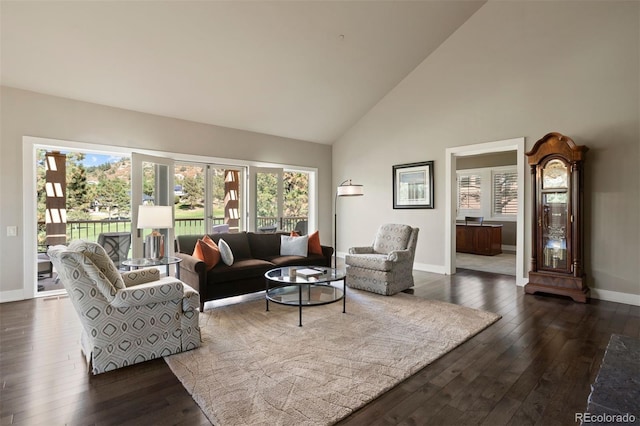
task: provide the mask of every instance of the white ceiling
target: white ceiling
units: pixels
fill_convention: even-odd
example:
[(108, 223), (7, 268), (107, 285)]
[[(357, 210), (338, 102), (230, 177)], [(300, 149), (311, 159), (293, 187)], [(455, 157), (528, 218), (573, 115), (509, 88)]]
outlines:
[(334, 142), (483, 5), (484, 1), (271, 1), (64, 1), (2, 1), (1, 5), (1, 80), (2, 85), (132, 110), (263, 133), (328, 144)]

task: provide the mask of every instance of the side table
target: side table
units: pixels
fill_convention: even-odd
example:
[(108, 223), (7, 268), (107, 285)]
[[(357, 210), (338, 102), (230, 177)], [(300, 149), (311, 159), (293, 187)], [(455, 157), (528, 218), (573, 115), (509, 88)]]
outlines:
[(174, 264), (176, 269), (176, 278), (180, 279), (180, 262), (182, 262), (182, 259), (177, 257), (165, 257), (160, 259), (140, 258), (129, 259), (122, 261), (122, 265), (129, 267), (129, 270), (136, 270), (140, 268), (158, 266), (166, 266), (166, 273), (168, 277), (170, 274), (170, 265)]

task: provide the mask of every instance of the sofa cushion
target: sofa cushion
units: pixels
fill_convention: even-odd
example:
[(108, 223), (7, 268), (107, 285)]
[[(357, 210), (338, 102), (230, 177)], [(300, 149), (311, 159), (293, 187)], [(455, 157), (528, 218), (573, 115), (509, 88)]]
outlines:
[(249, 243), (247, 232), (241, 232), (239, 233), (234, 233), (214, 234), (209, 236), (220, 246), (219, 240), (222, 239), (228, 244), (233, 254), (234, 260), (247, 259), (251, 259), (253, 257)]
[(232, 266), (234, 262), (234, 256), (232, 251), (228, 244), (226, 243), (224, 239), (220, 238), (218, 242), (219, 245), (220, 255), (223, 263), (228, 266)]
[(288, 266), (310, 266), (315, 265), (322, 266), (326, 264), (326, 259), (323, 255), (310, 254), (306, 257), (294, 256), (274, 256), (266, 259), (275, 265), (275, 267)]
[(223, 263), (219, 264), (210, 271), (207, 275), (208, 282), (215, 286), (216, 282), (239, 280), (258, 277), (274, 267), (273, 263), (264, 260), (256, 259), (242, 259), (234, 262), (233, 266), (228, 266)]
[(69, 250), (83, 253), (106, 277), (115, 289), (122, 289), (126, 288), (120, 273), (108, 255), (103, 247), (96, 243), (82, 240), (75, 240), (69, 244)]
[(197, 241), (202, 238), (202, 234), (198, 235), (177, 235), (175, 241), (176, 241), (175, 248), (176, 252), (190, 254), (194, 252)]
[(346, 264), (350, 266), (380, 271), (391, 271), (393, 266), (394, 262), (388, 259), (388, 255), (378, 254), (360, 254), (356, 255), (346, 255), (345, 260)]
[(287, 236), (283, 235), (281, 238), (281, 244), (280, 255), (285, 256), (289, 256), (289, 255), (306, 257), (308, 253), (308, 236)]
[(259, 259), (266, 259), (280, 254), (280, 246), (281, 242), (280, 237), (281, 234), (275, 233), (265, 234), (261, 234), (249, 232), (247, 234), (253, 257)]
[(323, 254), (319, 236), (319, 231), (315, 231), (315, 232), (309, 235), (308, 238), (308, 252), (314, 254), (322, 255)]
[[(319, 231), (316, 231), (308, 236), (308, 253), (318, 254), (323, 255), (322, 248), (319, 237)], [(299, 232), (295, 231), (291, 231), (290, 236), (300, 236)]]
[[(98, 289), (104, 300), (109, 303), (114, 299), (118, 290), (112, 284), (101, 271), (84, 252), (74, 251), (64, 246), (58, 245), (48, 250), (48, 255), (52, 260), (57, 270), (64, 269), (64, 272), (60, 272), (63, 283), (67, 289), (69, 284), (77, 282), (82, 286), (91, 288), (91, 297), (94, 298), (96, 294), (93, 289), (94, 287)], [(124, 282), (122, 285), (124, 289)]]
[(193, 252), (193, 256), (198, 259), (204, 261), (207, 270), (211, 269), (220, 262), (221, 258), (221, 253), (219, 248), (206, 234), (203, 239), (196, 242), (195, 248)]

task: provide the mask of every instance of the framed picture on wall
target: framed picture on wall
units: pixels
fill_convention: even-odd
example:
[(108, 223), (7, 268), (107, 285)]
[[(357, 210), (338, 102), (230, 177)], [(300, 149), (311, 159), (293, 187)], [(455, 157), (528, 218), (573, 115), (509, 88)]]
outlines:
[(426, 161), (392, 166), (393, 176), (393, 209), (434, 209), (434, 192), (433, 171), (434, 161)]

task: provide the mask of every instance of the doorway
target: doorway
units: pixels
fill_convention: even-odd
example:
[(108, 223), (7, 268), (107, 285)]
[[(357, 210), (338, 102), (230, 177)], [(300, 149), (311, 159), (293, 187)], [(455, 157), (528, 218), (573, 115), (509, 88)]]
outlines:
[(516, 242), (515, 246), (516, 268), (516, 285), (523, 286), (526, 282), (524, 275), (524, 179), (526, 174), (525, 163), (525, 141), (523, 137), (512, 139), (451, 148), (446, 149), (446, 175), (445, 232), (445, 273), (454, 274), (456, 270), (456, 222), (458, 205), (457, 192), (457, 161), (463, 157), (470, 157), (484, 154), (516, 151), (517, 189)]
[(465, 269), (503, 274), (516, 276), (516, 268), (517, 188), (517, 150), (501, 152), (457, 157), (456, 166), (457, 182), (456, 253), (456, 267)]
[[(30, 158), (31, 178), (35, 187), (33, 203), (34, 209), (24, 209), (28, 213), (34, 215), (29, 225), (25, 224), (25, 241), (25, 259), (36, 259), (36, 262), (26, 262), (32, 269), (25, 276), (25, 282), (30, 283), (34, 295), (42, 296), (64, 292), (64, 288), (47, 254), (48, 247), (60, 244), (66, 245), (75, 240), (101, 241), (106, 236), (121, 234), (131, 235), (131, 203), (130, 199), (131, 161), (130, 154), (100, 151), (98, 147), (87, 148), (70, 144), (35, 144)], [(125, 259), (130, 255), (130, 236), (126, 246), (117, 247)], [(28, 201), (25, 197), (25, 206)]]

